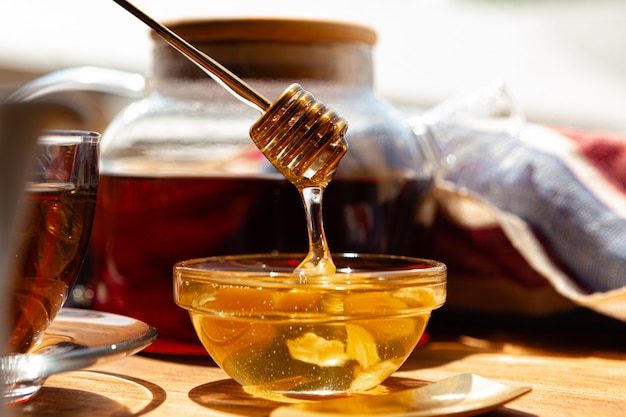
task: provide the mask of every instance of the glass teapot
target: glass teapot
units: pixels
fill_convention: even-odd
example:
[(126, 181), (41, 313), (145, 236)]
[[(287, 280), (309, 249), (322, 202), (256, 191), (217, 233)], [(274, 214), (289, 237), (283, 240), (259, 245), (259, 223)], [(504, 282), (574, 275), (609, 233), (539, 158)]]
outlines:
[[(168, 353), (203, 353), (186, 313), (172, 301), (172, 265), (179, 260), (217, 255), (276, 252), (307, 252), (306, 224), (300, 194), (265, 159), (249, 138), (248, 131), (260, 114), (240, 102), (179, 53), (154, 35), (153, 66), (151, 75), (138, 81), (135, 75), (94, 68), (73, 70), (92, 73), (84, 82), (68, 72), (35, 84), (24, 92), (67, 88), (94, 89), (131, 95), (143, 95), (117, 115), (104, 132), (102, 141), (100, 193), (92, 237), (94, 308), (139, 318), (158, 327), (160, 337), (150, 350)], [(370, 28), (350, 23), (312, 20), (267, 18), (182, 21), (167, 26), (226, 67), (272, 101), (291, 83), (297, 82), (350, 121), (346, 138), (350, 146), (324, 196), (324, 225), (330, 248), (334, 252), (383, 253), (427, 257), (434, 212), (430, 191), (433, 177), (426, 153), (398, 110), (377, 97), (373, 89), (373, 49), (377, 34)]]

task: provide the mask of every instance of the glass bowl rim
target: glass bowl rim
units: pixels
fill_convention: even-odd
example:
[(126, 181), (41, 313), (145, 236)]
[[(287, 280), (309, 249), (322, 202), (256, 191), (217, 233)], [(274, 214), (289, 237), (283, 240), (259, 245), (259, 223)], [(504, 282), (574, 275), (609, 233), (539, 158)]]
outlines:
[(64, 146), (87, 143), (94, 144), (99, 144), (101, 140), (101, 134), (95, 131), (64, 129), (48, 129), (43, 131), (36, 141), (40, 145), (57, 145)]
[[(228, 261), (255, 260), (291, 260), (296, 261), (304, 258), (306, 254), (302, 253), (270, 253), (215, 256), (200, 258), (195, 258), (177, 262), (173, 267), (175, 282), (179, 283), (184, 280), (204, 281), (221, 285), (236, 285), (274, 287), (288, 286), (297, 284), (301, 289), (308, 286), (353, 285), (357, 282), (361, 285), (378, 287), (383, 288), (397, 286), (419, 286), (445, 284), (446, 280), (447, 269), (445, 264), (436, 260), (397, 255), (358, 253), (332, 253), (338, 272), (347, 274), (340, 279), (329, 280), (325, 277), (307, 277), (303, 280), (298, 274), (294, 274), (291, 270), (279, 271), (272, 270), (271, 265), (267, 268), (261, 268), (266, 264), (257, 263), (254, 269), (246, 269), (244, 265), (227, 264)], [(384, 269), (384, 267), (352, 270), (349, 266), (343, 267), (343, 260), (348, 261), (355, 258), (366, 259), (373, 261), (384, 259), (390, 261), (407, 264), (408, 268)], [(233, 267), (219, 268), (211, 268), (211, 265), (221, 264)], [(296, 268), (297, 263), (291, 267)]]

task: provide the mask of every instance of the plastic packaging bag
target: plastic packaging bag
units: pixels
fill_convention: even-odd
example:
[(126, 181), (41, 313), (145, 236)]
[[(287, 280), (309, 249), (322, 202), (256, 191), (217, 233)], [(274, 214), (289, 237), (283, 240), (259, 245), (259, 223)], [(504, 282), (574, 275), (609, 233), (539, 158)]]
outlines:
[(579, 305), (626, 322), (626, 138), (615, 135), (560, 129), (526, 122), (522, 111), (508, 93), (503, 82), (497, 82), (477, 92), (450, 100), (411, 121), (415, 133), (429, 145), (429, 152), (438, 165), (435, 195), (438, 203), (434, 256), (449, 266), (449, 306), (454, 308), (539, 315), (567, 310)]

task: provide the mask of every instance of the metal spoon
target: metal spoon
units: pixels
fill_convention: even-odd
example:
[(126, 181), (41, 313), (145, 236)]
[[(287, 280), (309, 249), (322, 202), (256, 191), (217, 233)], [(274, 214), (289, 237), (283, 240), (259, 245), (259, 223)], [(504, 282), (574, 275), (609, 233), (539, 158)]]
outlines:
[(334, 417), (357, 416), (365, 417), (369, 416), (384, 417), (423, 417), (446, 416), (467, 417), (482, 414), (496, 409), (507, 402), (530, 391), (530, 387), (516, 387), (505, 385), (470, 373), (461, 373), (432, 384), (421, 387), (379, 396), (364, 396), (295, 404), (276, 408), (269, 417)]
[(250, 135), (256, 145), (279, 171), (296, 186), (324, 186), (329, 182), (337, 167), (339, 161), (347, 150), (348, 146), (344, 138), (348, 122), (327, 106), (297, 84), (293, 84), (285, 90), (277, 100), (272, 103), (227, 69), (207, 55), (193, 46), (169, 29), (157, 22), (126, 0), (113, 0), (146, 24), (173, 47), (193, 62), (237, 98), (261, 112), (262, 116), (251, 128)]

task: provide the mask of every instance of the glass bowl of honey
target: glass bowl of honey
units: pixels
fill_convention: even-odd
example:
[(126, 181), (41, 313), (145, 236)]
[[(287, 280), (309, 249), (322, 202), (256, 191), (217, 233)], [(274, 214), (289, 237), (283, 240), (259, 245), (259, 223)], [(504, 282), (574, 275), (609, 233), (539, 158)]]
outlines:
[(305, 254), (267, 254), (220, 256), (178, 262), (174, 268), (174, 297), (177, 304), (189, 312), (196, 333), (213, 360), (249, 393), (268, 398), (312, 397), (324, 395), (340, 395), (365, 391), (376, 387), (400, 367), (416, 347), (425, 330), (432, 311), (443, 305), (446, 297), (446, 266), (438, 261), (401, 256), (343, 253), (332, 255), (337, 271), (331, 275), (307, 276), (293, 272)]

